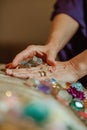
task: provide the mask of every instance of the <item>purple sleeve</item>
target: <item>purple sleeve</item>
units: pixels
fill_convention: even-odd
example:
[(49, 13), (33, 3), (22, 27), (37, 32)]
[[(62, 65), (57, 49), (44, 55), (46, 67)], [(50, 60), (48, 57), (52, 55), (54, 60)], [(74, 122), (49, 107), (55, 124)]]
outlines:
[(84, 0), (57, 0), (57, 1), (54, 7), (54, 11), (51, 18), (52, 19), (57, 15), (61, 13), (64, 13), (70, 16), (74, 19), (80, 24), (81, 30), (84, 36), (86, 36), (87, 34), (85, 19), (84, 16), (85, 18), (84, 13)]

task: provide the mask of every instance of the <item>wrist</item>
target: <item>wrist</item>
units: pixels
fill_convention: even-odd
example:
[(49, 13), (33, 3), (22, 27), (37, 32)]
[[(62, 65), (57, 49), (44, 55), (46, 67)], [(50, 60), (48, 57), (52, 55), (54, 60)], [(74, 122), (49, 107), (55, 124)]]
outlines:
[(52, 50), (54, 50), (57, 54), (60, 50), (60, 48), (59, 41), (54, 39), (54, 38), (50, 39), (49, 39), (46, 44), (46, 46), (50, 48)]
[(86, 60), (87, 54), (87, 50), (85, 51), (71, 59), (70, 62), (75, 71), (75, 72), (78, 77), (78, 79), (82, 78), (83, 76), (87, 75), (87, 58)]

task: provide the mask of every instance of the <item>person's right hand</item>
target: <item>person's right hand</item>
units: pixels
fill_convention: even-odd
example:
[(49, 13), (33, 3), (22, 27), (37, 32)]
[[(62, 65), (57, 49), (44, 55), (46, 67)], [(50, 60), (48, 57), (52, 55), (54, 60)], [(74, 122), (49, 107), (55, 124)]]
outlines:
[(21, 63), (21, 61), (25, 60), (29, 60), (33, 58), (35, 56), (37, 56), (43, 59), (46, 63), (50, 65), (55, 66), (56, 63), (55, 60), (57, 53), (54, 49), (53, 51), (53, 48), (51, 46), (47, 45), (29, 45), (28, 47), (18, 54), (16, 55), (11, 64), (6, 67), (9, 68), (13, 67), (13, 68), (17, 66), (17, 65)]

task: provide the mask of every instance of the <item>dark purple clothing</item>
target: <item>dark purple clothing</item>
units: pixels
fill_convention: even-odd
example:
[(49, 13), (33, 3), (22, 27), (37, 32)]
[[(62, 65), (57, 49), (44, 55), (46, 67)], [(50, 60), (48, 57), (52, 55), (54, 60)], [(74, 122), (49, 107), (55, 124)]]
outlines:
[[(64, 61), (68, 60), (73, 57), (80, 53), (86, 49), (87, 49), (87, 26), (85, 14), (85, 10), (84, 6), (87, 6), (87, 5), (84, 4), (84, 1), (86, 0), (57, 0), (55, 5), (54, 7), (54, 11), (52, 15), (52, 16), (51, 20), (52, 19), (57, 15), (61, 13), (64, 13), (70, 16), (78, 22), (80, 26), (77, 32), (72, 38), (66, 45), (59, 53), (58, 55), (59, 55), (60, 60)], [(87, 77), (86, 79), (86, 84), (87, 82)], [(67, 23), (68, 25), (68, 20)]]

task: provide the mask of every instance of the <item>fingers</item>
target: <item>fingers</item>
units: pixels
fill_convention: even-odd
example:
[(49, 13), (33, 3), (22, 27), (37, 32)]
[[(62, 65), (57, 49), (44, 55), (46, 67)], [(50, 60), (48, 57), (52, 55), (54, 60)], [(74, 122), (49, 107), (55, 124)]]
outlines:
[(7, 68), (12, 69), (13, 67), (12, 63), (9, 63), (4, 66)]
[(12, 69), (10, 68), (14, 68), (17, 67), (23, 60), (27, 60), (25, 61), (29, 60), (28, 61), (31, 60), (35, 55), (43, 59), (43, 61), (44, 61), (48, 64), (52, 66), (56, 66), (55, 57), (55, 52), (53, 51), (51, 52), (48, 47), (47, 49), (45, 46), (40, 46), (32, 45), (30, 46), (29, 46), (24, 50), (18, 54), (16, 56), (13, 60), (12, 63), (11, 63), (7, 65), (6, 66), (6, 67)]
[(20, 63), (22, 63), (20, 62), (28, 58), (32, 58), (34, 54), (33, 55), (33, 51), (32, 53), (30, 52), (26, 49), (24, 50), (18, 54), (16, 56), (12, 62), (13, 66), (15, 67)]
[(52, 72), (43, 70), (44, 65), (38, 65), (40, 66), (29, 68), (22, 68), (16, 69), (18, 68), (14, 69), (8, 69), (6, 70), (6, 74), (16, 77), (21, 78), (29, 78), (42, 79), (46, 79), (48, 75), (49, 76), (52, 74), (50, 73)]
[(21, 61), (25, 60), (29, 60), (33, 58), (35, 55), (40, 57), (44, 57), (43, 47), (34, 45), (30, 45), (32, 46), (29, 46), (24, 50), (18, 54), (16, 56), (13, 60), (12, 63), (15, 68), (19, 63), (21, 63)]
[(47, 58), (46, 60), (48, 64), (52, 66), (56, 66), (56, 63), (54, 53), (50, 53), (52, 52), (48, 53)]

